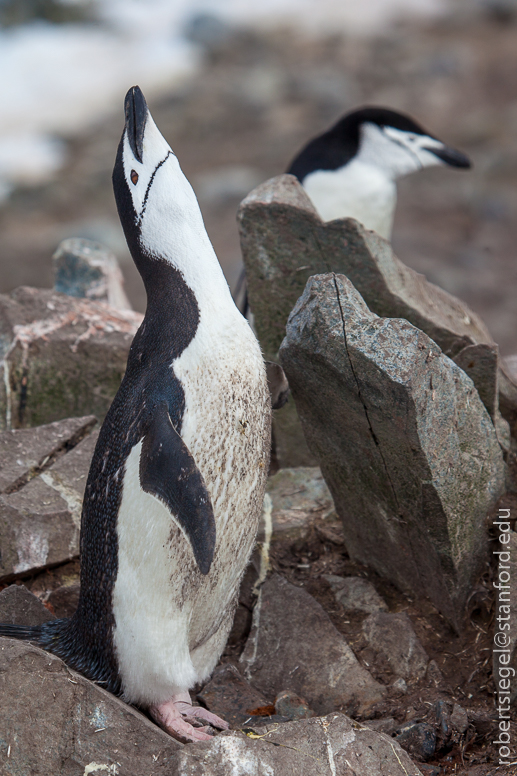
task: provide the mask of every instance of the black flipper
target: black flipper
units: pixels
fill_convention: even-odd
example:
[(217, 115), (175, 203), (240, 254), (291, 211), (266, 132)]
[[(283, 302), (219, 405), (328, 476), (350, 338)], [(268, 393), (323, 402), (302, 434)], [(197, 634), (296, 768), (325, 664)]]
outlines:
[(145, 434), (143, 441), (140, 462), (140, 482), (143, 490), (161, 500), (179, 523), (189, 538), (197, 564), (203, 575), (209, 572), (214, 553), (216, 537), (215, 521), (210, 497), (202, 476), (190, 452), (172, 424), (166, 404), (162, 402), (155, 409)]

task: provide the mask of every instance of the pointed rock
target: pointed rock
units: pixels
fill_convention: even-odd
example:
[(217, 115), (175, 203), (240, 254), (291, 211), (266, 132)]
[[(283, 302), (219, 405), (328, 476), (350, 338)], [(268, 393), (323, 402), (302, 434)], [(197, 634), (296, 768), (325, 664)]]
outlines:
[(347, 549), (352, 557), (370, 566), (404, 590), (429, 598), (457, 629), (460, 625), (467, 596), (487, 554), (485, 518), (505, 488), (505, 465), (492, 422), (470, 378), (438, 349), (433, 341), (407, 321), (381, 318), (370, 312), (351, 282), (343, 276), (331, 274), (312, 277), (291, 315), (280, 353), (309, 445), (317, 457), (343, 523)]
[[(404, 265), (394, 254), (388, 242), (353, 219), (339, 219), (326, 223), (320, 219), (302, 187), (293, 175), (281, 175), (264, 182), (250, 193), (241, 204), (238, 215), (242, 253), (246, 271), (249, 298), (257, 334), (267, 358), (276, 361), (288, 317), (310, 276), (330, 272), (342, 273), (350, 279), (372, 311), (380, 316), (406, 319), (428, 334), (446, 355), (454, 359), (467, 347), (478, 346), (474, 367), (470, 367), (470, 373), (492, 417), (497, 417), (493, 390), (499, 390), (501, 412), (513, 427), (517, 419), (517, 387), (505, 367), (498, 369), (497, 348), (482, 320), (460, 300), (427, 281), (425, 277)], [(311, 465), (310, 456), (297, 425), (293, 407), (288, 404), (275, 417), (275, 436), (280, 466)]]

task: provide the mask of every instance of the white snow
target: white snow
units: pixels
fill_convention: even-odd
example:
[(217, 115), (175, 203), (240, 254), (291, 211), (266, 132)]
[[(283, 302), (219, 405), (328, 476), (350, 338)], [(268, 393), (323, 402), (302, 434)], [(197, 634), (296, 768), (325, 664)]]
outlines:
[(440, 13), (446, 0), (281, 0), (262, 0), (259, 4), (245, 0), (97, 0), (103, 25), (53, 25), (45, 23), (33, 23), (14, 28), (0, 29), (0, 150), (0, 200), (15, 185), (40, 183), (50, 178), (63, 162), (66, 146), (60, 139), (88, 127), (108, 113), (120, 109), (126, 89), (137, 82), (148, 96), (172, 87), (197, 67), (199, 51), (181, 37), (185, 22), (196, 13), (209, 12), (232, 22), (271, 26), (279, 22), (294, 23), (314, 35), (336, 27), (363, 35), (384, 28), (399, 15), (430, 15)]

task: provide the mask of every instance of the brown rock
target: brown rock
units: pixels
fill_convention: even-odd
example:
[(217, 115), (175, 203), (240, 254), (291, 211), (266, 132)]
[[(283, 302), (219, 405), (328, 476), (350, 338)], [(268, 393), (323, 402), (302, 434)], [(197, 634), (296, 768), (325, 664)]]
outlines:
[(328, 582), (332, 589), (337, 600), (345, 610), (349, 611), (364, 612), (369, 614), (388, 610), (387, 604), (379, 595), (370, 581), (361, 577), (341, 577), (334, 575), (323, 575), (323, 578)]
[(26, 626), (39, 625), (55, 618), (53, 614), (44, 606), (42, 602), (22, 585), (11, 585), (0, 592), (0, 622)]
[(31, 429), (18, 429), (0, 433), (0, 492), (9, 493), (19, 489), (44, 468), (48, 468), (57, 457), (65, 453), (77, 444), (84, 437), (89, 434), (97, 423), (97, 419), (92, 415), (79, 418), (70, 418)]
[(231, 727), (239, 729), (245, 723), (252, 723), (257, 720), (251, 712), (267, 706), (269, 702), (261, 693), (251, 686), (232, 664), (217, 666), (210, 680), (197, 695), (198, 699), (211, 711), (227, 721)]
[(354, 559), (369, 565), (400, 588), (422, 597), (429, 597), (456, 628), (460, 627), (466, 601), (487, 554), (486, 517), (505, 488), (505, 464), (493, 425), (469, 377), (437, 348), (433, 341), (407, 321), (380, 318), (370, 312), (356, 290), (344, 276), (328, 275), (312, 277), (291, 315), (280, 353), (310, 448), (317, 457), (343, 523), (347, 550)]
[(18, 428), (34, 426), (73, 416), (93, 414), (102, 419), (107, 411), (124, 375), (129, 347), (142, 319), (141, 314), (128, 310), (118, 310), (103, 303), (76, 298), (48, 290), (20, 287), (8, 295), (0, 295), (0, 335), (4, 346), (0, 351), (3, 372), (0, 376), (0, 428)]
[(64, 585), (52, 591), (48, 598), (48, 602), (53, 608), (57, 618), (71, 617), (77, 609), (80, 591), (80, 584), (76, 584)]
[(321, 715), (336, 707), (362, 713), (384, 696), (385, 691), (359, 663), (343, 636), (338, 632), (318, 602), (303, 589), (294, 586), (276, 573), (262, 585), (254, 611), (252, 629), (241, 658), (241, 665), (248, 680), (267, 697), (274, 697), (282, 690), (288, 689), (306, 698), (312, 708)]
[[(272, 541), (279, 538), (286, 539), (295, 539), (304, 536), (310, 526), (315, 523), (322, 524), (334, 513), (334, 504), (329, 490), (318, 467), (299, 467), (282, 469), (270, 478), (267, 485), (267, 492), (271, 498), (272, 506), (271, 516), (272, 520)], [(265, 527), (262, 520), (258, 537), (261, 542), (264, 536)]]
[(393, 613), (379, 612), (369, 616), (363, 623), (363, 631), (370, 646), (378, 653), (383, 655), (396, 675), (408, 681), (417, 681), (425, 676), (429, 658), (418, 638), (406, 613)]
[(88, 680), (67, 668), (61, 660), (37, 648), (21, 642), (0, 637), (0, 707), (10, 711), (2, 716), (3, 763), (10, 763), (8, 773), (41, 776), (55, 775), (82, 776), (86, 773), (141, 774), (156, 776), (165, 772), (173, 774), (178, 773), (170, 766), (176, 753), (182, 746), (137, 711)]
[[(17, 489), (7, 488), (7, 492), (0, 496), (0, 581), (9, 581), (23, 575), (71, 560), (79, 555), (79, 535), (83, 495), (90, 463), (98, 434), (95, 430), (65, 453), (66, 448), (81, 436), (77, 433), (62, 436), (54, 447), (61, 455), (50, 454), (46, 465), (40, 465), (38, 475), (31, 478), (22, 474), (15, 482), (27, 482)], [(18, 433), (24, 433), (26, 446), (30, 446), (30, 437), (33, 432), (37, 441), (41, 436), (40, 429), (17, 432), (4, 432), (4, 436), (15, 440)], [(81, 433), (92, 430), (92, 424), (82, 422)], [(70, 432), (80, 425), (68, 420)], [(54, 464), (47, 466), (55, 457)], [(38, 470), (27, 470), (32, 473)]]

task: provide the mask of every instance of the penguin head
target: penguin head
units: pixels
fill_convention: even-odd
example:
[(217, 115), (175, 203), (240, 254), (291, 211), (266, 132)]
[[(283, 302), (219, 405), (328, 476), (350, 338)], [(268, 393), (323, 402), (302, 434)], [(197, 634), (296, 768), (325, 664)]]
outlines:
[(356, 159), (383, 172), (386, 177), (394, 181), (403, 176), (423, 168), (438, 165), (446, 165), (461, 168), (468, 168), (472, 165), (466, 155), (448, 146), (429, 133), (410, 117), (389, 109), (378, 107), (364, 107), (345, 116), (328, 131), (311, 141), (293, 161), (288, 171), (302, 182), (306, 176), (319, 170), (338, 170)]
[(120, 219), (132, 255), (145, 282), (152, 260), (164, 260), (183, 270), (182, 264), (189, 259), (179, 248), (178, 244), (194, 245), (208, 240), (196, 197), (181, 169), (176, 156), (158, 129), (152, 117), (141, 89), (135, 85), (126, 94), (124, 107), (125, 113), (125, 126), (119, 145), (113, 173), (113, 186)]

